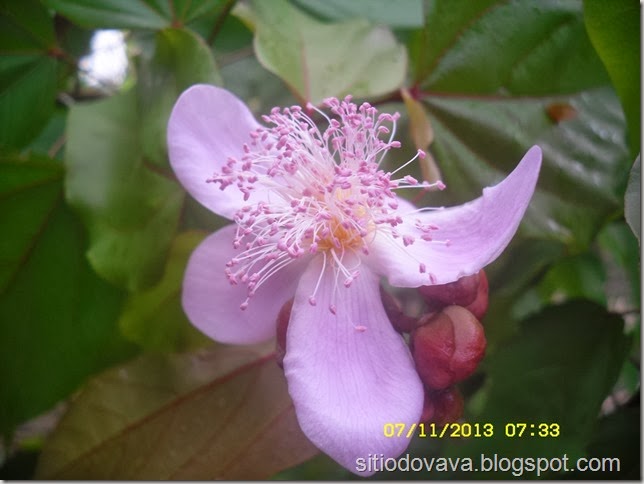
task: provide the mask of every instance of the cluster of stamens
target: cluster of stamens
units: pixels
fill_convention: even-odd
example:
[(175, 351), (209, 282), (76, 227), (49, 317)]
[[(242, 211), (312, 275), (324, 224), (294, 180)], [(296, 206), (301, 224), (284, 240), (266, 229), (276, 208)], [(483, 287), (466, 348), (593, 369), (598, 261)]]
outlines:
[[(415, 236), (398, 232), (397, 228), (402, 222), (398, 209), (396, 190), (404, 187), (445, 188), (441, 182), (433, 183), (421, 182), (410, 176), (392, 180), (394, 174), (418, 158), (424, 158), (425, 153), (419, 150), (413, 158), (392, 173), (380, 170), (380, 163), (389, 149), (400, 147), (400, 143), (393, 140), (398, 114), (380, 113), (367, 102), (357, 107), (348, 96), (343, 101), (333, 98), (325, 100), (325, 104), (338, 119), (331, 119), (310, 104), (306, 107), (317, 112), (328, 121), (328, 128), (322, 133), (313, 120), (298, 106), (283, 109), (275, 108), (262, 119), (271, 127), (261, 127), (250, 133), (251, 142), (244, 145), (241, 159), (229, 158), (223, 167), (206, 182), (218, 184), (220, 189), (237, 187), (247, 204), (234, 215), (237, 228), (233, 244), (241, 252), (227, 263), (226, 275), (231, 284), (246, 284), (249, 296), (240, 307), (245, 309), (256, 290), (274, 274), (301, 257), (321, 253), (323, 257), (323, 266), (318, 285), (327, 267), (334, 266), (337, 281), (348, 287), (359, 274), (359, 267), (348, 267), (345, 262), (346, 253), (369, 255), (369, 243), (378, 232), (393, 238), (402, 237), (403, 246), (414, 244)], [(432, 241), (432, 233), (438, 227), (418, 221), (415, 226), (422, 240)], [(317, 286), (308, 301), (316, 305)], [(252, 193), (257, 193), (259, 202), (250, 201)], [(419, 262), (419, 272), (426, 273), (426, 267)]]

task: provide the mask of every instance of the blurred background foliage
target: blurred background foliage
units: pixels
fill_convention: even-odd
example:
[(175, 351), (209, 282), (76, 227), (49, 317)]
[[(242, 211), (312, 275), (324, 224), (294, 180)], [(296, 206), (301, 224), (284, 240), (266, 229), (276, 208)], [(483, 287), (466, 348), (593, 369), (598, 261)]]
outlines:
[[(0, 0), (0, 386), (1, 478), (211, 479), (216, 478), (352, 478), (351, 474), (315, 450), (298, 429), (282, 373), (271, 360), (271, 345), (234, 349), (211, 343), (190, 326), (180, 306), (181, 279), (188, 255), (204, 236), (224, 223), (190, 198), (176, 181), (167, 161), (165, 131), (170, 109), (182, 90), (195, 83), (221, 84), (237, 94), (259, 115), (273, 107), (350, 94), (402, 115), (398, 137), (405, 147), (387, 159), (393, 169), (419, 148), (430, 151), (414, 175), (444, 180), (449, 189), (415, 201), (438, 206), (471, 200), (510, 171), (531, 144), (543, 147), (544, 163), (536, 193), (519, 232), (506, 252), (488, 268), (491, 307), (484, 321), (489, 350), (477, 374), (460, 386), (466, 398), (465, 422), (494, 422), (500, 430), (507, 422), (560, 423), (561, 438), (504, 438), (457, 440), (415, 439), (409, 451), (418, 456), (475, 456), (482, 452), (514, 456), (620, 456), (622, 472), (603, 477), (640, 479), (640, 6), (636, 0), (289, 0)], [(503, 476), (385, 473), (375, 478), (462, 478)], [(112, 71), (105, 76), (96, 60), (101, 51)], [(99, 39), (113, 38), (111, 46), (100, 45)]]

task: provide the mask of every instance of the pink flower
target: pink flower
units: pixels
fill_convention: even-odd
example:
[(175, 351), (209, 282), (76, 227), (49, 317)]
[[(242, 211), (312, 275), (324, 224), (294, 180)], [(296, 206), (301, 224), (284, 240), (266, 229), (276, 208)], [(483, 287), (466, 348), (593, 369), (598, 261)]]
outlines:
[(447, 283), (476, 272), (495, 259), (512, 239), (533, 193), (541, 163), (541, 149), (531, 148), (514, 171), (498, 185), (484, 189), (482, 197), (461, 206), (443, 209), (418, 209), (396, 195), (401, 188), (429, 186), (410, 177), (382, 171), (378, 165), (389, 149), (401, 146), (392, 139), (397, 115), (379, 114), (372, 106), (331, 99), (324, 102), (337, 119), (327, 119), (328, 128), (322, 133), (299, 106), (273, 111), (262, 119), (271, 127), (260, 126), (245, 105), (227, 90), (198, 84), (184, 92), (175, 105), (168, 126), (169, 157), (175, 173), (188, 192), (211, 211), (234, 221), (202, 242), (188, 262), (183, 289), (183, 306), (192, 323), (211, 338), (224, 343), (249, 344), (274, 338), (276, 317), (283, 304), (295, 297), (288, 329), (284, 370), (301, 428), (313, 443), (345, 467), (356, 473), (356, 459), (371, 455), (398, 456), (409, 444), (407, 436), (385, 437), (382, 426), (387, 423), (416, 424), (423, 408), (423, 388), (404, 339), (391, 327), (379, 295), (379, 278), (386, 277), (393, 286), (408, 287)]

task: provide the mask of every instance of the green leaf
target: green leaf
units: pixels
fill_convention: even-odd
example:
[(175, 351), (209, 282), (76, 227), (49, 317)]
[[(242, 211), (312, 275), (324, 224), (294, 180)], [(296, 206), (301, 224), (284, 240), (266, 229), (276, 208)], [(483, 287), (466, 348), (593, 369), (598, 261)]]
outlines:
[(613, 298), (615, 302), (615, 312), (622, 312), (640, 308), (640, 287), (641, 283), (640, 268), (640, 247), (630, 228), (622, 221), (617, 221), (606, 225), (598, 235), (599, 246), (607, 253), (603, 258), (609, 278), (606, 289), (608, 296)]
[(226, 88), (245, 101), (252, 111), (261, 115), (267, 113), (273, 106), (289, 106), (294, 104), (298, 101), (285, 89), (280, 79), (262, 67), (254, 56), (249, 56), (222, 67), (221, 72)]
[(626, 190), (624, 204), (625, 217), (628, 224), (639, 241), (641, 241), (641, 157), (638, 156), (631, 169)]
[(572, 93), (607, 84), (608, 77), (587, 36), (584, 26), (581, 1), (551, 2), (535, 2), (531, 0), (521, 0), (512, 2), (492, 1), (437, 0), (429, 3), (425, 28), (416, 34), (410, 45), (415, 73), (415, 79), (425, 90), (447, 93), (518, 95), (536, 95)]
[(457, 43), (460, 34), (482, 16), (495, 4), (498, 0), (479, 0), (475, 2), (459, 0), (451, 1), (430, 0), (425, 2), (425, 21), (424, 28), (415, 32), (409, 43), (410, 63), (415, 84), (424, 81), (442, 56)]
[(50, 54), (56, 46), (52, 18), (44, 7), (37, 1), (14, 2), (2, 0), (0, 6), (0, 147), (22, 148), (40, 132), (53, 112), (56, 93), (56, 83), (57, 61)]
[(210, 341), (192, 326), (184, 314), (181, 303), (181, 291), (185, 267), (192, 252), (203, 238), (204, 234), (197, 232), (187, 232), (178, 235), (174, 241), (170, 251), (163, 277), (158, 284), (148, 290), (130, 295), (119, 320), (119, 325), (124, 336), (148, 350), (161, 351), (183, 351), (201, 346)]
[(604, 285), (606, 281), (606, 276), (603, 265), (598, 257), (590, 252), (579, 255), (562, 259), (550, 268), (540, 283), (538, 289), (543, 300), (553, 303), (558, 303), (568, 300), (579, 298), (586, 298), (606, 307), (606, 295), (604, 291)]
[(447, 204), (462, 203), (480, 194), (481, 187), (496, 183), (513, 169), (530, 146), (537, 144), (543, 149), (544, 159), (537, 190), (522, 225), (521, 235), (562, 241), (573, 254), (586, 250), (603, 223), (619, 212), (628, 156), (624, 118), (616, 97), (609, 87), (610, 80), (585, 31), (581, 0), (537, 2), (522, 0), (506, 2), (496, 0), (467, 1), (436, 0), (428, 2), (425, 28), (411, 36), (409, 47), (416, 93), (427, 105), (435, 135), (432, 151), (449, 189), (442, 195)]
[(148, 479), (210, 480), (219, 479), (262, 479), (313, 456), (317, 451), (299, 429), (283, 373), (275, 363), (273, 354), (258, 348), (227, 347), (197, 353), (165, 357), (148, 355), (122, 367), (111, 370), (91, 381), (78, 397), (43, 450), (37, 476), (48, 479)]
[(83, 255), (86, 245), (85, 233), (77, 219), (63, 203), (62, 165), (45, 158), (25, 158), (0, 157), (0, 228), (4, 235), (0, 242), (0, 398), (0, 433), (8, 433), (17, 424), (46, 410), (73, 391), (88, 375), (130, 354), (132, 350), (119, 336), (116, 321), (124, 295), (95, 276)]
[(406, 66), (406, 53), (404, 47), (398, 43), (390, 31), (383, 27), (374, 27), (363, 19), (331, 24), (322, 23), (306, 15), (283, 0), (274, 0), (270, 2), (257, 1), (253, 3), (256, 24), (255, 51), (258, 59), (265, 68), (282, 78), (302, 100), (318, 104), (325, 98), (332, 96), (340, 97), (349, 94), (358, 97), (377, 96), (399, 88), (404, 79)]
[(208, 43), (212, 45), (217, 56), (221, 58), (227, 54), (231, 54), (231, 58), (237, 58), (240, 51), (251, 53), (253, 38), (253, 34), (243, 22), (234, 15), (227, 15), (221, 26), (220, 30), (216, 31), (213, 26), (213, 20), (207, 23), (202, 20), (198, 22), (194, 22), (189, 26), (203, 37), (208, 39)]
[(81, 26), (88, 28), (123, 28), (160, 29), (166, 27), (169, 23), (170, 12), (165, 2), (138, 0), (131, 1), (107, 0), (43, 0), (46, 5)]
[(537, 144), (542, 147), (544, 158), (537, 189), (523, 223), (523, 233), (537, 238), (551, 238), (562, 241), (575, 251), (584, 250), (606, 219), (620, 209), (626, 170), (629, 162), (628, 150), (625, 143), (624, 121), (617, 99), (613, 92), (606, 88), (582, 93), (567, 99), (567, 103), (576, 110), (576, 118), (554, 124), (546, 113), (554, 98), (521, 99), (484, 97), (480, 99), (432, 96), (426, 99), (435, 135), (433, 146), (448, 189), (440, 195), (448, 198), (448, 203), (462, 203), (478, 195), (482, 187), (494, 184), (514, 168), (529, 146)]
[[(490, 456), (496, 453), (500, 456), (511, 458), (519, 456), (560, 457), (566, 454), (571, 460), (584, 455), (585, 449), (592, 436), (601, 404), (615, 383), (629, 348), (629, 339), (623, 335), (623, 323), (620, 317), (606, 312), (604, 308), (588, 302), (574, 302), (559, 306), (549, 307), (523, 324), (520, 334), (497, 351), (487, 362), (489, 384), (486, 402), (482, 413), (471, 417), (472, 421), (492, 423), (495, 428), (493, 437), (471, 439), (456, 445), (449, 444), (448, 455), (475, 456), (481, 454)], [(522, 438), (505, 436), (505, 425), (524, 422), (529, 425)], [(558, 424), (560, 431), (558, 437), (539, 437), (539, 423)], [(487, 478), (498, 478), (504, 474), (481, 473)]]
[(210, 16), (215, 11), (219, 10), (225, 2), (222, 0), (173, 0), (172, 10), (173, 10), (174, 25), (177, 25), (177, 18), (182, 24), (186, 24), (195, 20), (203, 16)]
[(39, 154), (46, 156), (50, 156), (62, 162), (64, 153), (63, 147), (66, 139), (65, 132), (68, 110), (65, 108), (57, 108), (49, 119), (43, 130), (39, 134), (26, 148), (32, 153)]
[(497, 295), (501, 294), (516, 297), (518, 293), (531, 286), (534, 282), (550, 265), (564, 256), (565, 252), (565, 247), (560, 241), (526, 238), (511, 244), (499, 257), (496, 262), (485, 269), (489, 280), (491, 294)]
[(117, 285), (133, 290), (145, 288), (155, 283), (161, 275), (168, 250), (175, 233), (185, 193), (169, 174), (155, 168), (143, 158), (140, 138), (141, 124), (134, 92), (130, 91), (98, 102), (72, 106), (68, 116), (66, 162), (68, 169), (66, 177), (66, 198), (79, 212), (90, 233), (90, 247), (87, 255), (92, 266), (101, 276)]
[[(56, 37), (62, 49), (73, 58), (78, 59), (90, 54), (92, 39), (95, 33), (94, 29), (89, 29), (81, 27), (73, 23), (64, 17), (60, 15), (56, 17)], [(67, 65), (75, 76), (76, 74), (76, 65)]]
[(296, 4), (302, 8), (329, 20), (346, 20), (354, 18), (363, 18), (377, 24), (387, 25), (396, 28), (422, 27), (423, 23), (423, 0), (353, 0), (349, 2), (342, 0), (326, 0), (322, 2), (314, 0), (293, 0)]
[[(521, 334), (505, 348), (499, 351), (488, 365), (491, 384), (484, 416), (501, 421), (540, 421), (559, 422), (562, 428), (562, 439), (556, 443), (552, 441), (543, 443), (545, 447), (552, 446), (549, 454), (555, 454), (555, 447), (563, 447), (565, 441), (585, 441), (590, 435), (602, 402), (616, 381), (629, 347), (629, 339), (623, 335), (623, 322), (619, 316), (608, 313), (601, 306), (585, 302), (574, 302), (548, 308), (524, 323)], [(541, 395), (538, 400), (533, 395)]]
[(625, 113), (629, 128), (631, 152), (633, 156), (640, 151), (640, 106), (641, 98), (640, 59), (641, 55), (640, 46), (640, 13), (641, 5), (635, 0), (613, 0), (609, 2), (602, 0), (584, 0), (584, 18), (587, 31), (591, 41), (604, 64), (618, 93)]
[(18, 158), (2, 157), (0, 167), (2, 174), (0, 181), (0, 193), (3, 209), (0, 216), (1, 225), (4, 234), (12, 234), (2, 238), (0, 256), (0, 290), (5, 291), (22, 266), (23, 258), (27, 256), (29, 247), (33, 242), (52, 207), (58, 203), (61, 196), (61, 181), (64, 173), (61, 165), (42, 159), (26, 162)]
[(188, 30), (168, 28), (156, 33), (155, 49), (152, 58), (143, 62), (139, 74), (137, 89), (140, 105), (143, 152), (146, 158), (160, 165), (167, 165), (166, 131), (168, 119), (172, 108), (180, 93), (195, 83), (222, 84), (211, 51), (201, 38)]
[(594, 437), (588, 448), (589, 457), (595, 457), (600, 459), (608, 457), (619, 457), (619, 469), (617, 469), (614, 461), (612, 470), (605, 469), (597, 473), (592, 474), (593, 479), (610, 480), (641, 480), (641, 456), (640, 451), (641, 445), (640, 441), (641, 435), (640, 410), (639, 405), (619, 409), (618, 411), (601, 419)]
[(493, 353), (497, 347), (504, 345), (507, 340), (517, 332), (519, 322), (528, 313), (534, 312), (543, 306), (540, 298), (531, 294), (536, 280), (544, 273), (549, 266), (562, 257), (565, 252), (565, 246), (559, 241), (529, 238), (525, 239), (517, 238), (500, 256), (495, 262), (485, 268), (490, 287), (489, 306), (487, 314), (483, 322), (488, 322), (492, 324), (486, 324), (487, 354)]
[(153, 285), (161, 275), (165, 258), (177, 227), (179, 212), (184, 200), (184, 192), (168, 178), (173, 178), (167, 167), (166, 128), (170, 111), (180, 93), (195, 82), (221, 83), (212, 55), (201, 39), (187, 30), (168, 28), (155, 34), (152, 52), (142, 61), (136, 90), (95, 104), (72, 107), (68, 124), (67, 163), (69, 167), (67, 194), (71, 204), (80, 210), (90, 230), (92, 243), (88, 255), (97, 272), (111, 282), (134, 291)]
[(90, 28), (143, 29), (157, 30), (172, 26), (181, 26), (221, 6), (222, 0), (130, 0), (126, 1), (120, 0), (44, 0), (45, 4), (79, 25)]

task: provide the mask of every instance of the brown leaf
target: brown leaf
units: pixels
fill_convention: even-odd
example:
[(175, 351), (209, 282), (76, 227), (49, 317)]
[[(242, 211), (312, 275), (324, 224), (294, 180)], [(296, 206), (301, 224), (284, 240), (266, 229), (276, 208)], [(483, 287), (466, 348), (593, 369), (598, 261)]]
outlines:
[(317, 450), (302, 433), (298, 425), (283, 373), (275, 363), (274, 356), (265, 347), (219, 347), (214, 350), (177, 356), (146, 355), (124, 366), (110, 370), (91, 381), (75, 400), (54, 434), (44, 447), (37, 474), (40, 479), (94, 479), (137, 480), (180, 479), (187, 480), (210, 479), (263, 479), (316, 455)]
[(426, 151), (434, 139), (434, 133), (429, 118), (425, 109), (422, 104), (418, 100), (414, 99), (407, 89), (401, 88), (401, 95), (408, 113), (409, 121), (410, 135), (416, 148)]
[(434, 133), (432, 125), (426, 110), (422, 103), (415, 99), (407, 89), (401, 88), (401, 95), (408, 113), (410, 136), (416, 148), (425, 151), (425, 157), (418, 160), (421, 170), (423, 180), (433, 183), (442, 179), (441, 172), (436, 162), (428, 149), (434, 139)]

